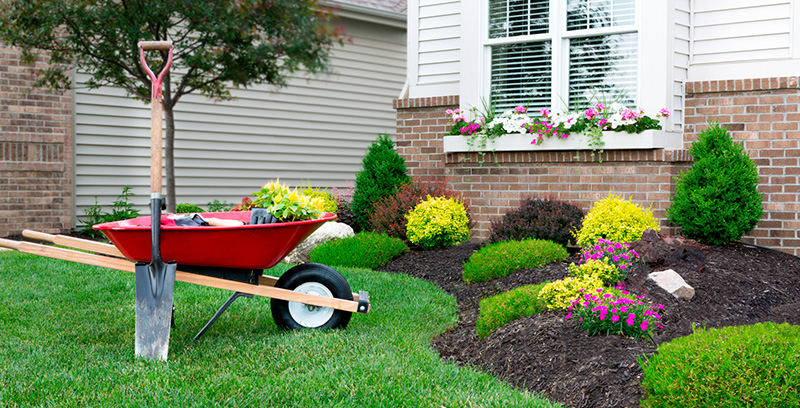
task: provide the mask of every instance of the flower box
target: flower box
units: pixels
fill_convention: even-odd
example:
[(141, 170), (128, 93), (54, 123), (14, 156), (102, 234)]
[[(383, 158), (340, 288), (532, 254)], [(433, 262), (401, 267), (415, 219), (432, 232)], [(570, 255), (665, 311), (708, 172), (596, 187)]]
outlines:
[[(530, 144), (534, 137), (529, 134), (507, 134), (487, 142), (485, 147), (480, 146), (481, 141), (476, 137), (471, 147), (468, 142), (469, 136), (444, 136), (444, 153), (479, 151), (543, 151), (566, 150), (591, 150), (587, 136), (583, 134), (572, 134), (566, 139), (547, 138), (538, 144)], [(658, 149), (663, 148), (678, 149), (683, 147), (683, 137), (682, 133), (669, 132), (661, 130), (647, 130), (641, 133), (633, 134), (622, 132), (607, 131), (603, 132), (603, 144), (595, 149), (610, 150), (635, 149)]]

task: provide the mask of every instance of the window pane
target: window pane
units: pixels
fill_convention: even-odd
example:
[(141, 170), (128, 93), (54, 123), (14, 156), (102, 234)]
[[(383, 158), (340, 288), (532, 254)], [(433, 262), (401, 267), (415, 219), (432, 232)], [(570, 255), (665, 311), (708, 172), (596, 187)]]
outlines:
[(548, 33), (549, 17), (549, 0), (491, 0), (489, 3), (489, 38), (502, 38), (526, 35)]
[(550, 108), (551, 102), (551, 79), (552, 75), (551, 60), (551, 41), (496, 46), (492, 48), (492, 59), (491, 88), (492, 102), (498, 112), (523, 104), (532, 109)]
[(614, 101), (618, 96), (625, 95), (619, 102), (634, 108), (637, 101), (636, 87), (637, 81), (637, 33), (622, 34), (576, 39), (570, 40), (569, 94), (570, 108), (576, 104), (582, 104), (593, 95), (600, 98), (603, 93), (607, 101)]
[(567, 6), (567, 30), (570, 31), (586, 29), (608, 27), (626, 25), (631, 25), (635, 23), (635, 0), (569, 0)]

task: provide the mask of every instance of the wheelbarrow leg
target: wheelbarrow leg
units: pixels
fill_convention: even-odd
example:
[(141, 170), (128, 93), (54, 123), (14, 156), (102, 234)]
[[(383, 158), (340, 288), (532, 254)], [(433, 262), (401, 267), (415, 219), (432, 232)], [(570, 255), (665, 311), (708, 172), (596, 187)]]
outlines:
[(204, 334), (211, 326), (227, 309), (238, 297), (243, 296), (251, 299), (254, 295), (238, 292), (234, 292), (230, 298), (223, 304), (215, 314), (198, 333), (194, 336), (194, 340), (198, 340), (198, 338)]

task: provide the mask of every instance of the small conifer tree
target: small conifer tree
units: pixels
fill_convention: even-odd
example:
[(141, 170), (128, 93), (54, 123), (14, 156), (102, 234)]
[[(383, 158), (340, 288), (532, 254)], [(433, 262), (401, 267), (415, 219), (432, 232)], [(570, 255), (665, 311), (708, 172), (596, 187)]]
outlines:
[(741, 143), (735, 143), (727, 132), (727, 128), (716, 123), (710, 123), (689, 150), (694, 158), (694, 164), (677, 178), (676, 192), (667, 211), (668, 220), (683, 228), (683, 235), (711, 245), (724, 245), (739, 239), (755, 227), (763, 213), (762, 197), (757, 188), (759, 177), (756, 165), (745, 152)]
[(392, 195), (398, 186), (410, 182), (404, 160), (394, 149), (394, 143), (388, 134), (381, 134), (371, 146), (363, 160), (363, 169), (356, 174), (356, 181), (351, 208), (357, 222), (364, 230), (369, 228), (369, 216), (373, 210), (375, 202), (384, 197)]

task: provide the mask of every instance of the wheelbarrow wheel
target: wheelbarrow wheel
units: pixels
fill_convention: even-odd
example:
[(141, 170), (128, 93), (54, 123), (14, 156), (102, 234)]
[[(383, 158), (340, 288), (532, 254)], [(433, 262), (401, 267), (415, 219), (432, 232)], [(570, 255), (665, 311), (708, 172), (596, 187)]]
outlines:
[[(311, 263), (296, 265), (285, 273), (276, 283), (275, 287), (308, 294), (349, 300), (353, 300), (351, 289), (344, 277), (336, 270), (326, 265)], [(346, 328), (351, 316), (350, 312), (325, 307), (311, 306), (300, 303), (271, 298), (271, 312), (276, 323), (279, 327), (291, 329), (311, 328), (318, 329)]]

